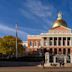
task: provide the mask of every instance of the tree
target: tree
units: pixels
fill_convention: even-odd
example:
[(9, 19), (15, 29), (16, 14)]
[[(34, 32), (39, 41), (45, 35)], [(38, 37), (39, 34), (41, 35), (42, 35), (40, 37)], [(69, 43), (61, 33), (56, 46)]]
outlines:
[[(3, 38), (1, 38), (1, 40), (0, 40), (0, 49), (3, 49), (1, 50), (3, 54), (4, 53), (9, 55), (15, 55), (16, 54), (16, 37), (13, 36), (4, 36)], [(18, 56), (23, 56), (23, 53), (24, 53), (24, 49), (21, 43), (22, 43), (22, 40), (20, 40), (18, 37), (17, 40), (18, 41)], [(3, 50), (3, 51), (2, 51)]]
[(4, 42), (2, 38), (0, 38), (0, 53), (2, 54), (6, 54), (6, 49), (7, 51), (5, 40)]

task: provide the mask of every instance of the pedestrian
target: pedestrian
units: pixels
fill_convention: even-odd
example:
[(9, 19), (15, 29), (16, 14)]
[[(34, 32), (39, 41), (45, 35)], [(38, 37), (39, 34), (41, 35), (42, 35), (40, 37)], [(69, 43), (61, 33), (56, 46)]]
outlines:
[(42, 61), (41, 64), (44, 69), (44, 61)]

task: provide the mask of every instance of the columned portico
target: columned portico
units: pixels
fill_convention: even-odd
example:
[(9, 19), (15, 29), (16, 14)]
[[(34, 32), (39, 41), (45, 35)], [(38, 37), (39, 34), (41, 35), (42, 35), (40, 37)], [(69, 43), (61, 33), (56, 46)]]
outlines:
[[(66, 47), (67, 46), (71, 46), (72, 43), (70, 42), (72, 42), (70, 37), (44, 37), (43, 39), (42, 37), (41, 44), (43, 46), (48, 46), (46, 47), (51, 46), (62, 46), (60, 47), (64, 46)], [(44, 40), (44, 38), (45, 38), (45, 39)]]

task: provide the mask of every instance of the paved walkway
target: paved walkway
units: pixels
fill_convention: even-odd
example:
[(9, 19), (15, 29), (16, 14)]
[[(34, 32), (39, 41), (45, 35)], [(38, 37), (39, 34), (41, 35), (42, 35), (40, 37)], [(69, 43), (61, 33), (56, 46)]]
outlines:
[(29, 67), (0, 67), (0, 72), (72, 72), (72, 67), (51, 67), (53, 68), (50, 67), (46, 68), (42, 69), (44, 68), (34, 67), (35, 66), (31, 67), (33, 66)]

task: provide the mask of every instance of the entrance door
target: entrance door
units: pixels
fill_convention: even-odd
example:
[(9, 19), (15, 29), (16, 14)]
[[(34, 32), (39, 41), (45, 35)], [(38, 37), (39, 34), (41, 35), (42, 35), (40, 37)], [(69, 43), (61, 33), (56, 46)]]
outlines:
[(52, 63), (53, 63), (53, 55), (51, 54), (49, 54), (49, 62)]

